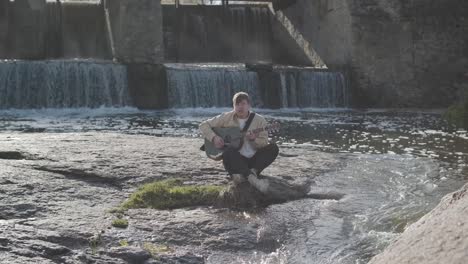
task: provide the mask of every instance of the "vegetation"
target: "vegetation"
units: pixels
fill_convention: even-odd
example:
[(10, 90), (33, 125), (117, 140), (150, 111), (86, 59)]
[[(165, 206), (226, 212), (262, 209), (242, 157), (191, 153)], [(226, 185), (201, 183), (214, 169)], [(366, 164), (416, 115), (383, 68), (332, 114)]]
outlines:
[(89, 238), (89, 245), (91, 249), (93, 255), (97, 253), (97, 249), (101, 246), (102, 242), (102, 237), (101, 232), (100, 232), (93, 236), (94, 237)]
[(143, 249), (150, 253), (153, 258), (157, 258), (159, 254), (165, 253), (169, 253), (173, 251), (173, 250), (166, 245), (156, 245), (148, 242), (143, 244)]
[(120, 239), (119, 244), (121, 247), (125, 247), (129, 246), (129, 244), (127, 240), (121, 240)]
[(462, 104), (455, 104), (457, 105), (453, 105), (448, 108), (444, 115), (445, 118), (450, 124), (460, 128), (468, 128), (468, 107), (466, 107)]
[(119, 228), (127, 228), (128, 226), (128, 221), (127, 219), (119, 218), (118, 219), (114, 219), (112, 222), (112, 226)]
[(171, 179), (169, 180), (159, 181), (147, 184), (143, 186), (138, 190), (125, 202), (121, 205), (121, 209), (140, 208), (167, 209), (173, 209), (193, 206), (212, 205), (216, 202), (218, 196), (223, 187), (219, 186), (195, 186), (183, 185), (182, 181), (177, 179)]
[(444, 117), (450, 124), (455, 126), (459, 128), (463, 128), (468, 129), (468, 99), (466, 99), (464, 103), (455, 104), (448, 108), (449, 109), (445, 112)]

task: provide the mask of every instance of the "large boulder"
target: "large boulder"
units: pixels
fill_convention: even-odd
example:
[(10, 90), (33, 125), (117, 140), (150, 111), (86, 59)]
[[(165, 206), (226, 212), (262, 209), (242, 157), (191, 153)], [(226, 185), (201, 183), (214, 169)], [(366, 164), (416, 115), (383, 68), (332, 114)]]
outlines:
[(399, 263), (400, 264), (420, 263), (431, 264), (447, 263), (454, 264), (462, 264), (467, 263), (468, 257), (468, 183), (460, 190), (444, 197), (438, 206), (414, 224), (409, 227), (398, 239), (383, 252), (372, 259), (369, 264)]

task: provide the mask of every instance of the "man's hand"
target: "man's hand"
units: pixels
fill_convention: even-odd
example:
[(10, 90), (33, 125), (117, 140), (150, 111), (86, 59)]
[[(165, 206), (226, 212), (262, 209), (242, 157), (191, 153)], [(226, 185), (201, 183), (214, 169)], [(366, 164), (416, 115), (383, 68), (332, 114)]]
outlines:
[(257, 137), (258, 135), (254, 133), (253, 133), (250, 131), (248, 131), (246, 135), (247, 139), (251, 140), (249, 141), (254, 141)]
[(222, 138), (218, 136), (216, 136), (213, 138), (213, 142), (216, 148), (220, 149), (224, 147), (224, 142)]

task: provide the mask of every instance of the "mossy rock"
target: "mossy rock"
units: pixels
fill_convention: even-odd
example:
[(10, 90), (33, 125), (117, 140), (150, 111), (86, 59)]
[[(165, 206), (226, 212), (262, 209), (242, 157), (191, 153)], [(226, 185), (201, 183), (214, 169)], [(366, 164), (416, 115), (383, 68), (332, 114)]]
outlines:
[(112, 226), (119, 228), (127, 228), (128, 226), (128, 220), (124, 219), (116, 219), (112, 221)]
[(147, 242), (143, 244), (143, 249), (150, 253), (153, 258), (157, 258), (159, 255), (164, 254), (171, 253), (174, 251), (169, 246), (160, 244), (155, 244)]
[(194, 206), (209, 206), (215, 204), (221, 191), (225, 187), (219, 186), (194, 186), (184, 185), (182, 181), (178, 179), (171, 179), (150, 183), (144, 185), (131, 195), (129, 199), (123, 203), (121, 207), (124, 209), (139, 208), (150, 208), (163, 210), (166, 209), (173, 209)]

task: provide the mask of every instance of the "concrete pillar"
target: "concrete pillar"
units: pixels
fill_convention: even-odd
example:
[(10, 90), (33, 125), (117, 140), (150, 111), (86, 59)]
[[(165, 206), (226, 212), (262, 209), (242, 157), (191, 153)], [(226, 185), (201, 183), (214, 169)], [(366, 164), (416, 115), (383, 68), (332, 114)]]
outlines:
[(167, 84), (166, 71), (163, 65), (137, 63), (135, 64), (127, 64), (129, 91), (134, 105), (141, 109), (163, 109), (168, 107), (168, 97)]
[(163, 46), (162, 16), (160, 0), (105, 0), (105, 9), (106, 9), (108, 28), (109, 36), (113, 38), (108, 42), (113, 44), (114, 56), (118, 61), (126, 63), (162, 63), (164, 56)]
[(46, 0), (15, 0), (13, 3), (13, 9), (10, 15), (14, 16), (9, 20), (13, 22), (13, 28), (10, 27), (10, 33), (13, 32), (10, 36), (12, 39), (12, 44), (11, 46), (14, 51), (13, 53), (15, 58), (22, 59), (45, 59), (45, 46), (46, 24)]

